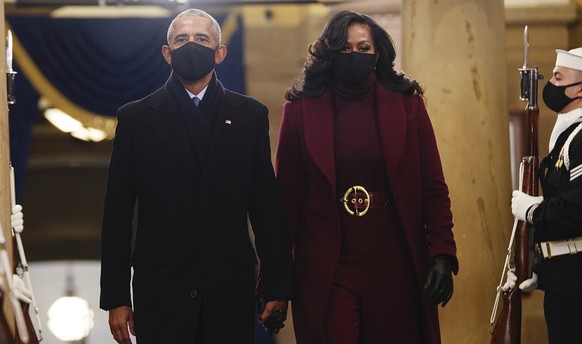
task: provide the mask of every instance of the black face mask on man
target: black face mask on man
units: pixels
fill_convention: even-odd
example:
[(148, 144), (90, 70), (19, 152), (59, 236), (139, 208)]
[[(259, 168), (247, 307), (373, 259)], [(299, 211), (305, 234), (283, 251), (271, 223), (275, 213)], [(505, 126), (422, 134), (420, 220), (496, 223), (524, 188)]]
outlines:
[(351, 52), (349, 53), (340, 53), (336, 58), (334, 62), (334, 78), (347, 84), (354, 85), (360, 84), (367, 80), (374, 71), (376, 63), (376, 54), (371, 54), (355, 52)]
[(171, 65), (174, 72), (181, 78), (190, 82), (198, 80), (202, 78), (215, 68), (215, 56), (216, 50), (207, 47), (193, 42), (189, 42), (176, 49), (171, 51)]
[(573, 98), (568, 97), (565, 93), (565, 89), (571, 86), (582, 84), (582, 82), (578, 82), (562, 86), (557, 86), (548, 81), (544, 87), (542, 95), (545, 104), (552, 110), (558, 113), (574, 100), (579, 97)]

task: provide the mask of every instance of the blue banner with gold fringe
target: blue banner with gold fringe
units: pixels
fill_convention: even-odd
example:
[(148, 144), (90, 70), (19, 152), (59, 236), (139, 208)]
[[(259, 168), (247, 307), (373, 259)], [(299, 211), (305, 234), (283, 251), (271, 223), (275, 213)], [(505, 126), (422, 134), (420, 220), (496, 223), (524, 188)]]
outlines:
[[(73, 109), (106, 116), (114, 116), (117, 108), (130, 101), (140, 99), (163, 85), (168, 77), (170, 70), (161, 53), (161, 46), (166, 43), (166, 31), (173, 17), (149, 18), (54, 18), (46, 16), (31, 16), (8, 16), (7, 19), (14, 36), (16, 61), (22, 69), (22, 73), (33, 85), (37, 92), (59, 107)], [(224, 28), (223, 41), (229, 48), (227, 59), (217, 67), (217, 75), (226, 88), (241, 93), (245, 92), (244, 81), (241, 18), (224, 15), (215, 17)]]
[[(39, 117), (38, 101), (42, 96), (52, 106), (60, 109), (85, 125), (107, 131), (109, 139), (113, 137), (116, 110), (125, 103), (142, 98), (162, 86), (169, 76), (171, 69), (162, 56), (162, 45), (167, 43), (166, 35), (168, 27), (175, 14), (168, 10), (134, 6), (118, 7), (77, 6), (71, 11), (64, 9), (41, 15), (6, 13), (6, 27), (12, 31), (16, 74), (15, 89), (16, 104), (10, 106), (9, 116), (11, 160), (15, 168), (17, 185), (19, 191), (27, 164), (32, 128)], [(228, 54), (226, 60), (216, 67), (218, 77), (226, 88), (245, 94), (245, 84), (242, 18), (235, 8), (223, 13), (213, 15), (222, 26), (222, 43), (228, 46)]]

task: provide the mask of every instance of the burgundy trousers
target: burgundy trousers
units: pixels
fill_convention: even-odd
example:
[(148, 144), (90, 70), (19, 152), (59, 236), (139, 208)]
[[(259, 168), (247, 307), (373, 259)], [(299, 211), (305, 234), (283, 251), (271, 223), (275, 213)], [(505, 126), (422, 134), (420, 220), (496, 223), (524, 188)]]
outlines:
[(342, 216), (342, 225), (343, 237), (341, 254), (335, 271), (334, 280), (327, 302), (324, 324), (326, 342), (332, 344), (418, 344), (423, 342), (420, 292), (411, 257), (400, 225), (393, 208), (388, 207), (383, 209), (371, 209), (364, 217)]

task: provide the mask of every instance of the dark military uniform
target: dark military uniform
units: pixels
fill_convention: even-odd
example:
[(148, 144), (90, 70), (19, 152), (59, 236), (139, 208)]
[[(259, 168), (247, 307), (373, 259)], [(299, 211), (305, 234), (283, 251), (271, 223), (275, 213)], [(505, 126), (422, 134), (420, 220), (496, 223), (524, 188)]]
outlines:
[[(581, 123), (574, 123), (560, 134), (550, 154), (540, 162), (540, 179), (544, 197), (543, 201), (533, 213), (533, 221), (535, 228), (534, 240), (545, 246), (545, 242), (582, 237), (582, 172), (582, 132), (576, 133), (569, 139), (572, 133), (582, 128), (576, 129)], [(582, 252), (577, 254), (575, 249), (582, 251), (582, 245), (576, 247), (570, 244), (573, 253), (542, 259), (538, 269), (539, 282), (538, 287), (545, 291), (544, 308), (550, 344), (559, 343), (571, 343), (580, 342), (579, 328), (582, 324)]]

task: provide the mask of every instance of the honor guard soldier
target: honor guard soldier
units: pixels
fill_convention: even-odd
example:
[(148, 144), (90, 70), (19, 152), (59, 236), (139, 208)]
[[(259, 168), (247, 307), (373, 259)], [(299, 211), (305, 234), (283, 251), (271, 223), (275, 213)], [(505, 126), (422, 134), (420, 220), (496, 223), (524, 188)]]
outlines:
[(517, 190), (513, 192), (512, 205), (512, 212), (519, 220), (526, 221), (534, 225), (534, 239), (539, 253), (542, 257), (532, 277), (519, 285), (520, 289), (527, 291), (537, 287), (545, 292), (544, 303), (544, 310), (550, 344), (580, 342), (579, 329), (582, 319), (582, 254), (582, 203), (582, 131), (582, 47), (567, 51), (558, 49), (556, 63), (552, 76), (543, 89), (543, 99), (548, 108), (559, 113), (549, 141), (549, 154), (541, 161), (539, 173), (543, 196), (534, 197)]

